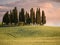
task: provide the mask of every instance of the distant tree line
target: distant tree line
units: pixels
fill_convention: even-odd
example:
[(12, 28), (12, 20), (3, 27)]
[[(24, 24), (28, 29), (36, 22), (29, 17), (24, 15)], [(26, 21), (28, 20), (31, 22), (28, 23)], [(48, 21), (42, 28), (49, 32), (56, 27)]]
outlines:
[(17, 8), (15, 6), (13, 10), (10, 10), (10, 12), (7, 11), (4, 15), (3, 17), (2, 24), (3, 26), (3, 24), (10, 25), (8, 24), (12, 25), (12, 24), (16, 25), (19, 24), (17, 25), (22, 24), (27, 24), (25, 25), (30, 24), (28, 25), (33, 24), (37, 24), (42, 25), (46, 24), (46, 18), (44, 10), (42, 10), (42, 14), (41, 15), (40, 8), (37, 8), (36, 13), (32, 7), (30, 10), (30, 15), (27, 11), (25, 12), (24, 8), (21, 8), (21, 12), (20, 10), (19, 15), (18, 14)]

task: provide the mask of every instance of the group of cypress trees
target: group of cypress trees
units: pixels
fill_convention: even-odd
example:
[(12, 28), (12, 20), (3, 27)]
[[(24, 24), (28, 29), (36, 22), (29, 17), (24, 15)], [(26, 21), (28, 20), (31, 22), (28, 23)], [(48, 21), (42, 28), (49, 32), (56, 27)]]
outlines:
[(42, 10), (42, 14), (41, 16), (40, 8), (37, 8), (36, 13), (35, 12), (33, 8), (30, 9), (30, 15), (26, 10), (26, 14), (24, 8), (21, 8), (21, 12), (20, 10), (19, 15), (18, 17), (18, 12), (16, 7), (11, 11), (10, 9), (10, 14), (8, 11), (4, 14), (2, 22), (2, 24), (6, 24), (7, 25), (11, 24), (11, 26), (13, 22), (15, 24), (13, 25), (20, 24), (18, 23), (23, 22), (25, 24), (37, 24), (44, 25), (46, 22), (46, 18), (44, 10)]

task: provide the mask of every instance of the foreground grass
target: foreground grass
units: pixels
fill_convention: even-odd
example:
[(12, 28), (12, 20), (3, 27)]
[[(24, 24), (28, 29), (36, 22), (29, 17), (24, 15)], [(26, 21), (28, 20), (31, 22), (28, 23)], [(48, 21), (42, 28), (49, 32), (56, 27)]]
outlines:
[(1, 27), (0, 30), (0, 39), (3, 38), (4, 39), (3, 35), (4, 36), (6, 36), (7, 38), (10, 37), (8, 38), (12, 37), (16, 38), (27, 37), (60, 37), (60, 27), (53, 27), (41, 26), (20, 26), (18, 27)]
[(55, 27), (41, 26), (19, 26), (17, 27), (0, 27), (0, 45), (60, 45), (60, 27)]

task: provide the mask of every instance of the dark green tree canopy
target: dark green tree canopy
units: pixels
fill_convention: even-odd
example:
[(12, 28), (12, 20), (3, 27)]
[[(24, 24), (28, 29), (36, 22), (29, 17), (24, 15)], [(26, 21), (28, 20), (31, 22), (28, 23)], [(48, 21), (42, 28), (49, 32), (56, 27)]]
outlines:
[(42, 16), (41, 13), (40, 8), (37, 8), (36, 13), (35, 11), (32, 7), (30, 10), (30, 15), (26, 10), (26, 14), (24, 8), (21, 8), (21, 11), (19, 13), (19, 17), (18, 19), (18, 14), (17, 7), (13, 7), (15, 8), (12, 10), (10, 10), (10, 15), (8, 11), (4, 14), (2, 22), (8, 25), (9, 24), (10, 24), (14, 23), (15, 25), (19, 23), (17, 22), (23, 22), (25, 25), (25, 23), (28, 24), (32, 24), (30, 23), (34, 24), (38, 24), (42, 25), (46, 24), (46, 18), (44, 10), (42, 10)]
[(31, 20), (28, 12), (26, 11), (25, 17), (26, 23), (26, 24), (30, 24), (31, 22)]
[(8, 11), (4, 14), (3, 18), (3, 22), (7, 24), (8, 26), (9, 20), (9, 16)]
[(25, 22), (25, 17), (24, 12), (24, 8), (21, 8), (21, 12), (19, 14), (19, 21), (21, 22)]
[(42, 25), (46, 24), (46, 18), (44, 10), (42, 10), (42, 22), (41, 20), (42, 24)]
[(32, 25), (33, 24), (35, 23), (35, 13), (33, 8), (30, 9), (30, 16)]
[(13, 15), (14, 19), (15, 26), (18, 22), (18, 16), (17, 9), (16, 6), (13, 10), (13, 14), (14, 16)]
[(41, 19), (40, 8), (37, 8), (36, 13), (36, 24), (40, 24), (41, 26)]

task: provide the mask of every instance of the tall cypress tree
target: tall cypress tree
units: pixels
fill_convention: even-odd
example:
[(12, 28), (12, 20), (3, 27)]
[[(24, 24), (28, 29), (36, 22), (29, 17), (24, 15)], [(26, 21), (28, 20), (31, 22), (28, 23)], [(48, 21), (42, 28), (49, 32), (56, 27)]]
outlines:
[(41, 19), (40, 8), (38, 9), (37, 7), (36, 14), (36, 24), (41, 24)]
[(24, 8), (21, 8), (21, 12), (19, 12), (19, 22), (24, 22), (25, 24), (25, 17), (24, 12)]
[(42, 11), (42, 25), (46, 24), (46, 17), (43, 9)]
[(28, 23), (29, 13), (28, 14), (26, 10), (25, 19), (27, 24)]
[(6, 23), (4, 24), (8, 25), (10, 20), (9, 21), (9, 16), (8, 11), (4, 14), (3, 18), (2, 23)]
[(37, 7), (36, 14), (36, 24), (39, 24), (39, 17), (38, 19), (39, 16), (38, 9)]
[(13, 10), (13, 14), (15, 26), (18, 22), (18, 14), (16, 6)]
[(33, 23), (34, 25), (35, 21), (35, 13), (33, 9), (33, 8), (30, 9), (30, 13), (31, 23)]
[(30, 21), (29, 13), (27, 13), (27, 10), (25, 16), (26, 24), (30, 24), (31, 20)]
[(14, 16), (12, 11), (10, 9), (10, 22), (11, 24), (14, 23)]
[(22, 19), (21, 12), (19, 12), (19, 22), (22, 22)]
[(40, 21), (39, 22), (41, 26), (41, 16), (40, 7), (39, 9), (39, 19)]

